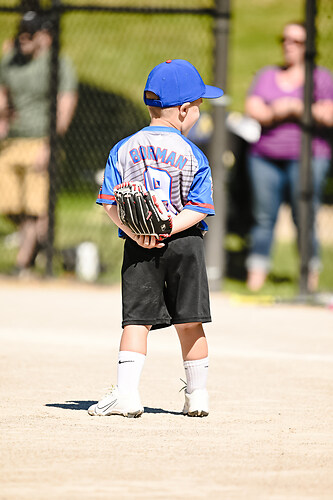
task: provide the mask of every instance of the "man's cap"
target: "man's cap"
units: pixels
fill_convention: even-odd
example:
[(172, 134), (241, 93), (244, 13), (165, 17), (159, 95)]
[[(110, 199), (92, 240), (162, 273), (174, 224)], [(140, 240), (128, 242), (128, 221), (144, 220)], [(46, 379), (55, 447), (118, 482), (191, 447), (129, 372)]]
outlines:
[[(217, 98), (223, 96), (223, 90), (217, 87), (205, 85), (198, 71), (190, 62), (180, 59), (168, 60), (156, 66), (149, 74), (144, 91), (144, 101), (146, 105), (163, 108), (181, 105), (187, 102), (192, 102), (200, 98)], [(158, 99), (149, 99), (145, 96), (147, 91), (151, 91), (158, 96)]]
[(27, 11), (23, 16), (20, 22), (19, 27), (18, 33), (28, 33), (32, 35), (41, 30), (46, 30), (50, 31), (52, 27), (52, 24), (49, 18), (42, 14), (34, 11)]

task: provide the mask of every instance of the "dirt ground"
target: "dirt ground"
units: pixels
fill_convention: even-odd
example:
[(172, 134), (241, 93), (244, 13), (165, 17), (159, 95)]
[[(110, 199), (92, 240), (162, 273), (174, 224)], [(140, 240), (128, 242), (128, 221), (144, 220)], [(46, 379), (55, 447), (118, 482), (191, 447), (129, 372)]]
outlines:
[(146, 411), (140, 419), (128, 419), (116, 416), (100, 418), (87, 415), (88, 406), (99, 399), (109, 385), (115, 382), (117, 353), (120, 334), (120, 296), (118, 288), (83, 286), (72, 284), (21, 284), (0, 280), (0, 389), (1, 419), (0, 498), (8, 500), (83, 499), (181, 499), (186, 498), (251, 499), (333, 499), (333, 310), (307, 306), (242, 304), (223, 294), (211, 294), (213, 322), (206, 327), (210, 348), (209, 390), (211, 401), (211, 414), (205, 419), (181, 416), (184, 395), (180, 390), (184, 376), (178, 341), (173, 328), (151, 333), (148, 355), (141, 380), (141, 396)]

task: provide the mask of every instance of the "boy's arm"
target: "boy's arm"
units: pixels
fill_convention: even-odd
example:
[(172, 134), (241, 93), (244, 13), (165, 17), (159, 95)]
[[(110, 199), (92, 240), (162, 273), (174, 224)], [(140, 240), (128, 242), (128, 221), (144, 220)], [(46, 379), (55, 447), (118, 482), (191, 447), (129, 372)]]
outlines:
[(128, 236), (134, 239), (134, 233), (128, 228), (130, 227), (123, 225), (118, 216), (117, 210), (117, 206), (115, 205), (107, 204), (103, 204), (103, 206), (109, 217), (118, 227), (120, 229)]
[(203, 213), (189, 209), (184, 209), (176, 216), (172, 218), (173, 225), (171, 235), (178, 233), (187, 229), (195, 225), (204, 219), (208, 215), (205, 213)]
[[(147, 249), (158, 248), (162, 248), (165, 244), (160, 242), (153, 236), (139, 236), (134, 234), (127, 226), (123, 225), (118, 216), (116, 205), (106, 204), (102, 204), (109, 217), (122, 231), (139, 245)], [(172, 219), (173, 225), (171, 235), (178, 233), (195, 225), (205, 218), (207, 214), (187, 209), (185, 209)]]

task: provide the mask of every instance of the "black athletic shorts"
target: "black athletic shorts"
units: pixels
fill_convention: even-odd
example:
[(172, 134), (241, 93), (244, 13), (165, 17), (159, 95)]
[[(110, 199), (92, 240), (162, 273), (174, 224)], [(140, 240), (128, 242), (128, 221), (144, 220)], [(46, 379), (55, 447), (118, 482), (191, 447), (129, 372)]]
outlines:
[(125, 242), (122, 270), (122, 281), (123, 327), (127, 325), (153, 325), (152, 329), (162, 328), (175, 324), (195, 322), (211, 322), (208, 284), (205, 264), (203, 238), (200, 230), (194, 227), (173, 236), (165, 240), (165, 247), (158, 249), (145, 249), (128, 237)]

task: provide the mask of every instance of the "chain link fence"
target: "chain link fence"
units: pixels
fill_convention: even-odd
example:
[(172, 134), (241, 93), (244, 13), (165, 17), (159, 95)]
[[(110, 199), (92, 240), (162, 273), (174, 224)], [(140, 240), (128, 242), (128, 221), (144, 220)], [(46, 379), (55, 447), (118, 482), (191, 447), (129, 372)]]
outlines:
[[(53, 223), (48, 227), (48, 242), (37, 255), (34, 272), (42, 276), (48, 271), (57, 276), (78, 276), (84, 279), (109, 283), (119, 279), (122, 244), (103, 210), (95, 206), (95, 202), (109, 150), (117, 141), (148, 124), (149, 118), (142, 99), (142, 91), (148, 72), (157, 64), (164, 60), (175, 58), (188, 59), (195, 65), (208, 83), (214, 83), (214, 61), (216, 6), (214, 0), (174, 0), (146, 1), (72, 0), (65, 3), (58, 0), (32, 1), (0, 1), (1, 45), (4, 52), (14, 39), (23, 12), (38, 4), (42, 11), (54, 16), (55, 24), (59, 21), (59, 37), (60, 55), (68, 58), (75, 69), (78, 82), (78, 103), (66, 135), (53, 137), (55, 153), (54, 162), (56, 166), (51, 188), (52, 202), (55, 211)], [(244, 143), (238, 136), (230, 133), (227, 141), (236, 159), (237, 169), (232, 167), (236, 160), (226, 153), (223, 162), (228, 170), (227, 183), (228, 193), (226, 251), (227, 255), (226, 273), (229, 278), (245, 279), (246, 239), (250, 221), (249, 214), (248, 189), (244, 175)], [(324, 288), (333, 290), (333, 174), (332, 168), (325, 188), (324, 203), (319, 215), (319, 235), (323, 246)], [(277, 247), (274, 258), (274, 266), (292, 273), (294, 279), (299, 269), (294, 242), (295, 236), (288, 207), (282, 209), (277, 229)], [(0, 274), (9, 274), (15, 269), (20, 236), (16, 219), (0, 215)], [(333, 70), (330, 48), (332, 39), (332, 1), (322, 0), (318, 4), (317, 27), (318, 63)], [(243, 101), (239, 98), (250, 83), (254, 72), (245, 53), (231, 51), (229, 59), (234, 77), (230, 92), (239, 87), (238, 97), (228, 109), (242, 111)], [(206, 103), (202, 110), (203, 119), (193, 137), (207, 154), (212, 131), (211, 108)], [(261, 52), (263, 60), (267, 50), (259, 39), (257, 46), (253, 37), (252, 55)], [(240, 0), (231, 3), (231, 11), (237, 7), (240, 12)], [(257, 2), (256, 10), (270, 7)], [(235, 39), (231, 17), (231, 39)], [(251, 15), (247, 13), (247, 23), (252, 24)], [(287, 253), (281, 249), (280, 243), (288, 247)], [(263, 25), (263, 32), (269, 28)]]
[[(142, 98), (143, 89), (148, 72), (157, 64), (171, 58), (191, 59), (207, 82), (212, 80), (214, 38), (213, 33), (213, 2), (205, 0), (176, 2), (170, 0), (158, 2), (158, 8), (152, 8), (152, 2), (134, 2), (92, 2), (81, 1), (61, 2), (39, 2), (43, 11), (59, 17), (60, 56), (65, 54), (71, 61), (76, 71), (79, 83), (77, 108), (67, 133), (57, 140), (56, 170), (50, 191), (55, 205), (54, 248), (52, 256), (52, 272), (56, 275), (64, 273), (76, 273), (88, 279), (95, 279), (97, 273), (100, 280), (108, 282), (119, 278), (119, 271), (122, 243), (116, 236), (116, 231), (101, 208), (96, 207), (95, 202), (109, 150), (118, 141), (149, 123), (149, 117)], [(9, 273), (15, 264), (19, 234), (13, 220), (0, 216), (0, 242), (1, 248), (0, 273)], [(19, 10), (20, 2), (3, 5), (0, 1), (0, 20), (5, 29), (1, 34), (0, 43), (5, 44), (14, 37), (21, 14)], [(38, 254), (35, 267), (41, 274), (45, 274), (47, 250)], [(95, 269), (97, 253), (100, 269)]]

